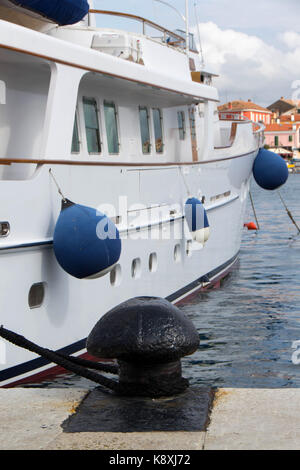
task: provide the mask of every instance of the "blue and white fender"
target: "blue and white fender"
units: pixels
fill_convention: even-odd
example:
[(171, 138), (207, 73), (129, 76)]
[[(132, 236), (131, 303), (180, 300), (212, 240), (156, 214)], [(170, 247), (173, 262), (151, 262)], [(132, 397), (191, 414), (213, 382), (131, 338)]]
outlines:
[(209, 223), (206, 211), (202, 203), (197, 198), (191, 197), (186, 201), (185, 206), (185, 216), (188, 227), (192, 235), (193, 240), (199, 243), (204, 244), (208, 240), (210, 233)]
[(273, 190), (278, 188), (286, 182), (288, 178), (288, 169), (285, 161), (281, 156), (263, 148), (258, 151), (259, 152), (254, 162), (253, 169), (253, 175), (256, 182), (261, 188), (268, 190)]
[(102, 276), (110, 272), (119, 259), (121, 252), (121, 242), (118, 229), (112, 221), (105, 215), (93, 208), (76, 204), (66, 199), (62, 201), (62, 209), (56, 224), (53, 239), (54, 252), (57, 260), (61, 267), (69, 274), (79, 279), (94, 279)]

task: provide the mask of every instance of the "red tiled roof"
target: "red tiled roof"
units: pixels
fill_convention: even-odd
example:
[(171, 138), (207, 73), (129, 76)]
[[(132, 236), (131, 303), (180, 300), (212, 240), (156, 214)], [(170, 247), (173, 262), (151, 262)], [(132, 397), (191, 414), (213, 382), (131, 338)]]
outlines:
[(275, 123), (273, 124), (269, 124), (265, 126), (265, 132), (296, 132), (294, 131), (293, 130), (292, 125), (288, 124), (279, 124)]
[(264, 108), (259, 105), (256, 104), (251, 101), (247, 101), (237, 100), (225, 104), (218, 107), (219, 112), (226, 111), (234, 111), (253, 110), (257, 110), (262, 111), (269, 114), (271, 113), (268, 109)]
[(280, 118), (281, 121), (288, 122), (296, 122), (300, 121), (300, 114), (295, 114), (294, 117), (294, 121), (292, 121), (291, 116), (292, 115), (282, 115)]

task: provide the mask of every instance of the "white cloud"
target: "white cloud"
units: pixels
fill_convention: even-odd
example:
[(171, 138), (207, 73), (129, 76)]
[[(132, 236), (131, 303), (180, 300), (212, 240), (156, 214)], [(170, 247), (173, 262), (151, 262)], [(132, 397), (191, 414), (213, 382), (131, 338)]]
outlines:
[(231, 29), (222, 29), (213, 22), (200, 23), (200, 30), (206, 68), (214, 71), (221, 76), (216, 83), (219, 89), (222, 100), (240, 98), (244, 99), (253, 98), (258, 104), (269, 105), (282, 95), (290, 99), (293, 92), (292, 82), (300, 78), (300, 34), (291, 31), (280, 34), (281, 43), (286, 47), (286, 51), (269, 44), (257, 36), (251, 35)]
[(299, 48), (300, 46), (300, 34), (293, 31), (290, 31), (280, 34), (280, 38), (285, 45), (291, 49)]

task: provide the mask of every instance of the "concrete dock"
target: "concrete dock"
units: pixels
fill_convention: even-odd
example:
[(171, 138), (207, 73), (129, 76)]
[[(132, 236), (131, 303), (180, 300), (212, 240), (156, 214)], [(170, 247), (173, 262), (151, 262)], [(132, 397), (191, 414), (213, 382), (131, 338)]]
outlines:
[(0, 389), (0, 450), (69, 450), (73, 449), (86, 450), (233, 450), (300, 450), (300, 389), (218, 389), (215, 395), (206, 428), (202, 431), (181, 431), (171, 432), (167, 431), (127, 432), (83, 432), (65, 432), (64, 423), (76, 415), (78, 408), (89, 396), (90, 391), (79, 389), (59, 389), (16, 388), (12, 389)]

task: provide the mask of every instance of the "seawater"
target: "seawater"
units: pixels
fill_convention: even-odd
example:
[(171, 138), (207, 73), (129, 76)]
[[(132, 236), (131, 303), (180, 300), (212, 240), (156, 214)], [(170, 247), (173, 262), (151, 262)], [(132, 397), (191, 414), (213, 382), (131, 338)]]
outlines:
[[(300, 236), (288, 216), (277, 191), (263, 191), (252, 181), (251, 190), (260, 226), (259, 232), (244, 230), (238, 267), (222, 282), (221, 288), (201, 293), (179, 308), (193, 321), (200, 335), (200, 346), (198, 351), (192, 355), (183, 359), (183, 375), (189, 379), (192, 385), (207, 385), (219, 387), (271, 388), (292, 387), (300, 387), (300, 365), (292, 363), (292, 343), (300, 339)], [(300, 227), (300, 175), (291, 174), (286, 184), (279, 191)], [(68, 386), (88, 388), (95, 387), (94, 383), (70, 374), (37, 385), (47, 387), (64, 387)], [(249, 200), (244, 221), (255, 221)]]

